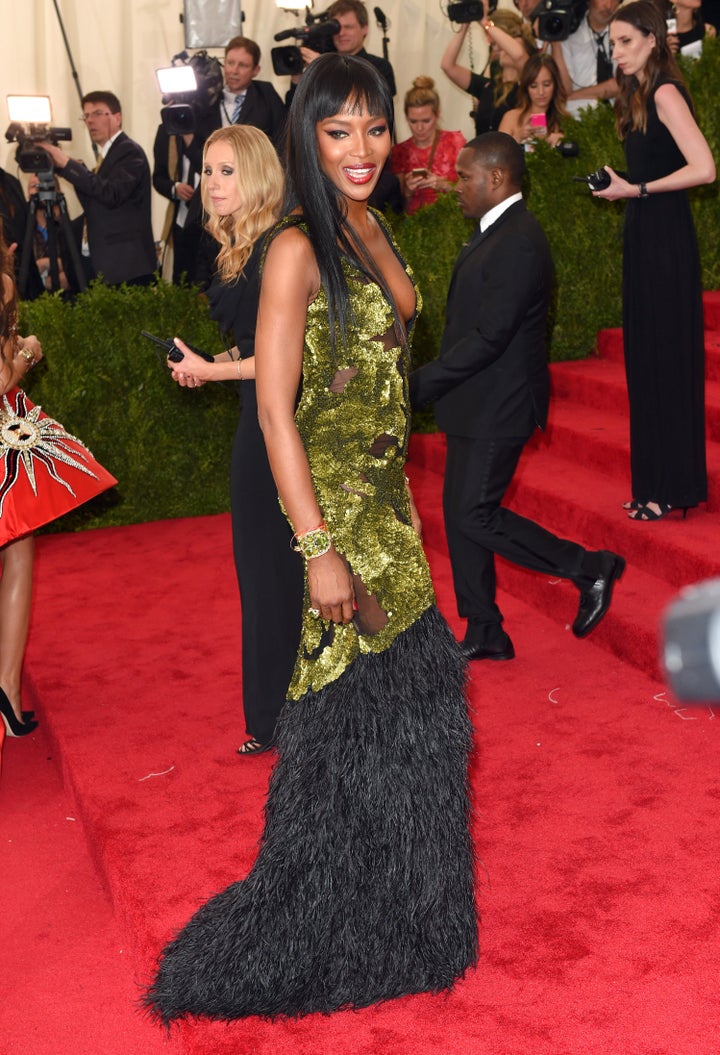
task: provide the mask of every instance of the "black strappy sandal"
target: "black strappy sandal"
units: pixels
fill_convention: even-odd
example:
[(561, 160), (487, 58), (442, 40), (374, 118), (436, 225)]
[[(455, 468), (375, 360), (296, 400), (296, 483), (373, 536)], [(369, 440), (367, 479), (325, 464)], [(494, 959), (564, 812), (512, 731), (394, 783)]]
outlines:
[(274, 747), (274, 743), (263, 744), (255, 738), (251, 737), (246, 741), (237, 749), (237, 753), (242, 756), (248, 756), (261, 754), (270, 750)]

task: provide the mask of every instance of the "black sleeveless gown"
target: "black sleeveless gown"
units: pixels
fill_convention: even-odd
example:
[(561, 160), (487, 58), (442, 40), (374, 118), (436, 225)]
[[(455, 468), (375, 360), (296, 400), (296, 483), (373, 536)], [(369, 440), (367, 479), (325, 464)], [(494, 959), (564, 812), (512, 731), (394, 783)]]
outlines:
[[(650, 501), (689, 508), (707, 499), (704, 405), (704, 338), (701, 276), (697, 243), (687, 192), (675, 191), (627, 201), (625, 218), (623, 272), (623, 323), (626, 373), (630, 405), (632, 497), (642, 502)], [(653, 95), (648, 102), (647, 132), (631, 131), (624, 140), (629, 182), (648, 182), (667, 175), (686, 163), (667, 128), (659, 120)], [(678, 88), (689, 103), (685, 87), (677, 83)]]
[[(265, 745), (273, 739), (278, 716), (284, 705), (300, 638), (304, 578), (302, 560), (290, 549), (291, 531), (280, 507), (259, 423), (254, 379), (241, 382), (242, 411), (232, 447), (230, 485), (234, 557), (242, 604), (242, 691), (247, 734)], [(254, 356), (254, 338), (259, 295), (259, 268), (263, 239), (259, 240), (246, 266), (243, 278), (231, 286), (216, 280), (208, 292), (212, 315), (223, 331), (231, 331), (242, 358)]]

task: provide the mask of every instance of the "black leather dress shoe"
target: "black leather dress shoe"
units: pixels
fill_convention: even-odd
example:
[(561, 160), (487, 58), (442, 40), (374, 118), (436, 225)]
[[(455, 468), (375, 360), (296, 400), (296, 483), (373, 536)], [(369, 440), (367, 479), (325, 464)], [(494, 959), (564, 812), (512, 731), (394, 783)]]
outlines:
[(572, 631), (576, 637), (581, 638), (590, 633), (600, 622), (610, 606), (614, 582), (621, 578), (625, 568), (626, 563), (624, 558), (610, 551), (600, 551), (601, 561), (601, 573), (591, 587), (581, 591), (578, 613), (572, 627)]
[(478, 660), (512, 660), (515, 656), (514, 648), (510, 639), (506, 636), (506, 642), (496, 646), (484, 646), (465, 641), (459, 643), (460, 650), (462, 655), (467, 662)]

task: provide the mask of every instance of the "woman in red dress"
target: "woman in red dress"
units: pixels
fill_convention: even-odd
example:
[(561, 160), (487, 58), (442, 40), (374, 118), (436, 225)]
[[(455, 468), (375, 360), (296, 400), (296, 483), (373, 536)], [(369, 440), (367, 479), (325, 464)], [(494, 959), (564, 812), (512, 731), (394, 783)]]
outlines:
[(18, 384), (44, 355), (36, 335), (22, 337), (17, 332), (17, 294), (10, 250), (4, 241), (0, 225), (0, 566), (0, 695), (1, 733), (16, 737), (26, 735), (38, 726), (31, 713), (21, 710), (21, 673), (29, 625), (33, 562), (33, 531), (118, 483), (92, 456), (82, 443), (30, 401)]
[(411, 130), (411, 137), (393, 147), (391, 158), (392, 170), (399, 178), (407, 214), (412, 214), (422, 206), (435, 202), (438, 194), (452, 190), (456, 180), (455, 164), (459, 153), (465, 143), (465, 138), (460, 131), (444, 131), (439, 128), (440, 101), (432, 78), (422, 76), (415, 79), (412, 87), (406, 94), (404, 102), (405, 115)]

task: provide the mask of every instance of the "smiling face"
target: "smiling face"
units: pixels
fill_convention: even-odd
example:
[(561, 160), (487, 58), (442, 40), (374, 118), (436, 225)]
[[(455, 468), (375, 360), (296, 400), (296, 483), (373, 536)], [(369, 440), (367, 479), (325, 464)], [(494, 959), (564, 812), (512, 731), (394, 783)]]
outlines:
[(635, 76), (639, 82), (643, 82), (645, 75), (645, 66), (656, 45), (656, 37), (651, 33), (645, 35), (642, 31), (618, 18), (612, 24), (610, 30), (610, 39), (613, 57), (622, 73), (627, 76)]
[(255, 65), (253, 58), (245, 48), (234, 48), (225, 55), (224, 66), (225, 83), (229, 92), (237, 94), (246, 90), (252, 80), (260, 71), (260, 67)]
[(419, 106), (411, 106), (407, 108), (406, 117), (412, 136), (415, 145), (422, 148), (432, 144), (438, 120), (438, 115), (430, 104)]
[(233, 149), (227, 141), (219, 140), (208, 147), (206, 154), (202, 177), (206, 193), (217, 215), (223, 217), (233, 214), (240, 209), (243, 201), (239, 186)]
[(318, 123), (316, 130), (319, 163), (322, 170), (340, 192), (351, 200), (366, 201), (374, 189), (391, 147), (390, 131), (384, 117), (368, 114), (362, 109), (348, 107)]
[(555, 84), (551, 71), (543, 65), (539, 70), (537, 75), (527, 87), (527, 91), (533, 113), (545, 113), (551, 102), (555, 91)]

